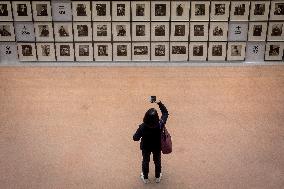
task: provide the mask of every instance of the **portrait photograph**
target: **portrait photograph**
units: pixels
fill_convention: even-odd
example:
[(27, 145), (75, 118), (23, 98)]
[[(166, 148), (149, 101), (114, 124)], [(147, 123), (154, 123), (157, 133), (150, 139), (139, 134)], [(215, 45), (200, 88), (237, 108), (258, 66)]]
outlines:
[(13, 21), (12, 14), (12, 10), (10, 1), (1, 1), (0, 4), (0, 20), (3, 21)]
[(76, 60), (74, 58), (74, 50), (73, 43), (55, 43), (56, 51), (56, 57), (57, 61), (72, 61)]
[(91, 11), (90, 1), (72, 1), (73, 13), (73, 20), (76, 21), (91, 21), (91, 16), (92, 18)]
[(188, 41), (189, 39), (189, 23), (187, 22), (171, 22), (171, 41)]
[(31, 6), (30, 1), (12, 1), (13, 13), (14, 17), (14, 21), (32, 21), (32, 17)]
[(251, 1), (250, 18), (251, 21), (264, 21), (268, 20), (269, 10), (270, 5), (270, 1)]
[(92, 1), (92, 13), (93, 21), (111, 21), (111, 15), (110, 11), (111, 9), (110, 5), (110, 1)]
[(52, 22), (35, 22), (34, 25), (35, 31), (36, 41), (45, 41), (43, 42), (48, 41), (46, 42), (50, 41), (54, 41), (53, 30)]
[(154, 61), (169, 61), (169, 42), (152, 42), (151, 45), (151, 60)]
[(189, 21), (190, 4), (190, 2), (188, 1), (172, 1), (171, 4), (171, 20), (174, 21)]
[(151, 20), (154, 21), (169, 21), (170, 19), (170, 2), (168, 1), (151, 1)]
[(230, 9), (230, 2), (226, 1), (212, 1), (211, 4), (211, 9), (210, 20), (213, 21), (228, 21)]
[(111, 41), (111, 22), (93, 22), (93, 41)]
[(279, 20), (283, 21), (284, 13), (284, 2), (279, 0), (280, 1), (271, 1), (270, 19), (271, 20)]
[(265, 41), (266, 39), (267, 26), (267, 22), (250, 22), (249, 27), (248, 37), (248, 41)]
[(152, 22), (151, 25), (152, 29), (151, 27), (151, 41), (169, 41), (169, 23), (167, 22)]
[(73, 11), (72, 13), (71, 3), (67, 1), (51, 1), (52, 11), (52, 17), (53, 21), (72, 21), (72, 17)]
[(196, 61), (206, 61), (207, 59), (207, 42), (190, 42), (189, 47), (189, 60)]
[(170, 45), (170, 61), (188, 61), (188, 42), (171, 42)]
[(0, 22), (0, 41), (15, 41), (15, 36), (13, 22)]
[(209, 21), (209, 13), (210, 1), (191, 1), (191, 21)]
[(94, 61), (93, 50), (93, 48), (92, 43), (75, 43), (75, 60), (78, 61)]
[(250, 2), (248, 1), (232, 1), (231, 3), (230, 20), (233, 21), (248, 21), (249, 12)]
[(37, 61), (36, 51), (35, 44), (33, 43), (18, 43), (18, 50), (19, 60), (22, 61)]
[(282, 60), (283, 55), (283, 51), (284, 43), (276, 42), (268, 42), (266, 45), (265, 60), (275, 61), (279, 61)]
[(116, 41), (131, 41), (130, 26), (130, 22), (112, 22), (112, 26), (113, 32), (112, 30), (113, 40)]
[(246, 46), (246, 42), (230, 42), (228, 43), (227, 54), (227, 60), (230, 61), (243, 61), (245, 60)]
[(34, 23), (32, 22), (14, 22), (15, 32), (17, 42), (22, 41), (22, 42), (25, 41), (34, 42), (35, 40)]
[(132, 22), (131, 27), (132, 25), (132, 41), (150, 41), (150, 23), (148, 22)]
[(55, 54), (55, 48), (54, 43), (37, 43), (36, 46), (37, 47), (37, 51), (38, 61), (56, 61)]
[(131, 43), (113, 43), (113, 61), (131, 61)]
[(112, 61), (112, 44), (110, 43), (94, 43), (94, 57), (95, 61)]
[(51, 5), (49, 1), (33, 1), (32, 4), (33, 11), (33, 15), (34, 21), (52, 21), (51, 9)]
[(150, 21), (150, 1), (132, 1), (131, 3), (132, 19), (134, 21)]
[(284, 41), (284, 35), (283, 31), (284, 27), (283, 29), (284, 22), (269, 22), (268, 32), (267, 39), (269, 41)]
[(208, 60), (212, 60), (212, 61), (216, 60), (223, 61), (226, 59), (227, 43), (225, 42), (209, 42), (208, 53)]
[(74, 41), (90, 41), (91, 43), (92, 39), (92, 29), (91, 22), (73, 22), (74, 39)]
[(73, 42), (73, 38), (72, 23), (64, 22), (55, 22), (54, 25), (55, 41), (60, 41)]
[(208, 41), (208, 22), (190, 22), (190, 41)]
[(134, 42), (136, 43), (132, 43), (132, 60), (135, 61), (149, 61), (150, 59), (150, 43), (144, 42)]
[(210, 22), (209, 40), (210, 41), (227, 41), (228, 27), (228, 22)]
[(130, 21), (130, 2), (128, 1), (112, 1), (112, 20), (115, 21)]

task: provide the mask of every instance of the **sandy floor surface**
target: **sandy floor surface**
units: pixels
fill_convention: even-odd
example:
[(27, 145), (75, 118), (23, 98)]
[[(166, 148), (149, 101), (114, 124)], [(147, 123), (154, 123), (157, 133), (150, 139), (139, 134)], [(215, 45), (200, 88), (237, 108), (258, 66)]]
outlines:
[[(134, 189), (143, 188), (196, 189), (279, 189), (284, 186), (284, 67), (277, 66), (257, 67), (187, 67), (169, 68), (165, 67), (149, 68), (106, 67), (56, 68), (0, 68), (0, 189), (89, 189), (103, 188)], [(173, 154), (162, 156), (162, 169), (164, 176), (160, 184), (154, 183), (154, 166), (151, 158), (150, 175), (151, 183), (147, 185), (142, 184), (139, 175), (141, 171), (141, 153), (139, 149), (139, 143), (132, 140), (132, 136), (148, 108), (153, 106), (147, 102), (148, 95), (157, 95), (167, 107), (170, 114), (167, 126), (173, 141)]]

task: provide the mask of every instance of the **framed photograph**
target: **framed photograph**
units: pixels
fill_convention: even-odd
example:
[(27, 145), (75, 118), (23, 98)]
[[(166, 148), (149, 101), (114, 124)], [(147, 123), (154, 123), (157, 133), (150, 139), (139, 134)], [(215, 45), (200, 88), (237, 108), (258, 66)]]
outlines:
[(284, 39), (284, 34), (283, 30), (284, 28), (283, 29), (284, 22), (269, 22), (269, 26), (268, 30), (267, 39), (269, 41), (283, 41)]
[(55, 43), (56, 49), (56, 55), (57, 61), (74, 61), (74, 50), (73, 43)]
[(169, 61), (169, 42), (152, 42), (151, 45), (151, 60), (154, 61)]
[(56, 61), (55, 54), (55, 48), (54, 43), (37, 43), (36, 46), (37, 47), (37, 51), (38, 61)]
[(227, 60), (230, 61), (243, 61), (245, 60), (246, 46), (246, 42), (230, 42), (228, 43), (227, 54)]
[(212, 2), (211, 3), (211, 11), (210, 20), (213, 21), (228, 21), (230, 9), (230, 2), (226, 1), (214, 1)]
[(255, 63), (264, 62), (265, 50), (265, 42), (249, 42), (247, 43), (246, 52), (246, 63), (251, 63), (249, 62)]
[(280, 42), (268, 42), (266, 45), (265, 61), (266, 60), (277, 61), (281, 61), (283, 56), (283, 46), (284, 44)]
[(209, 41), (227, 41), (228, 29), (228, 22), (210, 22), (210, 28), (209, 37)]
[(112, 26), (113, 32), (112, 30), (113, 40), (116, 41), (131, 41), (130, 28), (130, 22), (112, 22)]
[(230, 20), (233, 21), (248, 21), (249, 12), (250, 2), (251, 1), (233, 1), (232, 0), (231, 5)]
[(189, 21), (190, 4), (190, 2), (188, 1), (172, 1), (171, 4), (171, 20), (174, 21)]
[(189, 39), (189, 23), (187, 22), (171, 22), (171, 41), (188, 41)]
[(93, 52), (93, 48), (92, 43), (75, 43), (75, 53), (76, 61), (94, 61)]
[(189, 60), (196, 61), (206, 61), (207, 59), (207, 42), (191, 42), (189, 45)]
[(51, 0), (52, 9), (52, 13), (53, 21), (72, 21), (72, 16), (71, 1), (67, 1), (53, 0), (52, 2)]
[(131, 61), (131, 43), (113, 43), (113, 60), (116, 61)]
[(152, 22), (151, 25), (151, 41), (169, 41), (169, 22)]
[(33, 15), (34, 21), (52, 21), (51, 8), (51, 6), (50, 1), (33, 1), (32, 3), (33, 11)]
[(251, 1), (250, 17), (250, 21), (264, 21), (268, 20), (269, 11), (270, 1)]
[(11, 4), (10, 1), (1, 1), (0, 4), (0, 20), (3, 21), (13, 21), (12, 14)]
[(34, 26), (33, 22), (15, 22), (14, 24), (16, 35), (16, 39), (18, 42), (21, 41), (25, 41), (34, 42), (35, 40)]
[(228, 41), (247, 41), (248, 29), (248, 23), (246, 22), (230, 22), (229, 24)]
[(168, 1), (151, 1), (151, 20), (154, 21), (169, 21), (170, 19), (170, 2)]
[(265, 41), (266, 39), (267, 26), (267, 22), (250, 22), (249, 26), (248, 39), (250, 41)]
[(132, 1), (131, 4), (132, 16), (132, 20), (135, 21), (150, 21), (150, 1)]
[(271, 20), (279, 20), (283, 21), (284, 13), (284, 4), (283, 0), (279, 1), (281, 0), (277, 1), (271, 1), (270, 19)]
[(15, 36), (13, 22), (0, 22), (0, 41), (15, 41)]
[(136, 43), (132, 43), (132, 60), (135, 61), (149, 61), (150, 59), (150, 43), (140, 42), (134, 42)]
[(208, 41), (208, 22), (190, 22), (190, 41)]
[(92, 5), (93, 21), (111, 21), (111, 15), (110, 11), (111, 9), (110, 5), (110, 1), (92, 1)]
[(72, 23), (64, 22), (55, 22), (54, 25), (55, 41), (66, 42), (73, 42), (73, 36), (72, 27)]
[(130, 1), (112, 1), (112, 20), (115, 21), (130, 21)]
[(19, 60), (22, 61), (37, 61), (36, 52), (35, 44), (33, 43), (18, 43), (18, 50)]
[(210, 1), (191, 1), (191, 21), (209, 21), (209, 13)]
[(91, 22), (73, 22), (74, 39), (74, 41), (90, 41), (91, 43), (92, 39), (92, 29)]
[(35, 33), (36, 37), (36, 41), (49, 42), (50, 42), (54, 41), (53, 32), (54, 34), (53, 29), (52, 22), (35, 22), (34, 25)]
[(93, 40), (96, 41), (111, 41), (111, 22), (93, 22)]
[(16, 62), (18, 62), (18, 57), (17, 46), (16, 42), (0, 42), (0, 56), (1, 64), (10, 64)]
[(32, 19), (31, 6), (30, 1), (13, 1), (12, 3), (13, 9), (14, 21), (32, 21)]
[(225, 42), (209, 42), (208, 53), (208, 60), (213, 61), (217, 60), (220, 61), (224, 61), (226, 58), (227, 43)]
[(91, 16), (92, 18), (91, 12), (90, 1), (72, 1), (73, 16), (73, 20), (76, 21), (91, 21)]
[(95, 61), (112, 61), (112, 44), (110, 43), (94, 43), (94, 55)]
[(148, 22), (132, 22), (132, 41), (150, 41), (150, 23)]
[(188, 42), (171, 42), (170, 45), (170, 61), (188, 61)]

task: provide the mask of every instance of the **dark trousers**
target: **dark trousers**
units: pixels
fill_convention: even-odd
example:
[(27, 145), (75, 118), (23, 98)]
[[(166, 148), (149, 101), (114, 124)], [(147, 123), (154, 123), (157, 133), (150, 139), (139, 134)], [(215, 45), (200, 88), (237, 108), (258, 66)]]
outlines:
[(155, 177), (158, 178), (160, 177), (161, 169), (161, 152), (160, 150), (156, 151), (153, 151), (142, 150), (142, 154), (143, 158), (142, 163), (142, 171), (145, 179), (148, 179), (149, 167), (150, 158), (151, 152), (153, 153), (153, 159), (155, 166)]

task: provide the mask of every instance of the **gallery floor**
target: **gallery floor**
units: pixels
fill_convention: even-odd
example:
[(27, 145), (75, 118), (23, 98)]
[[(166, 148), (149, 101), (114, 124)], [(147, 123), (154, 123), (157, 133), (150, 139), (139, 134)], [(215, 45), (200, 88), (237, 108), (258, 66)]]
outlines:
[[(57, 189), (102, 188), (135, 189), (139, 188), (204, 189), (280, 189), (284, 183), (284, 66), (257, 66), (253, 67), (150, 67), (146, 68), (112, 67), (75, 67), (42, 68), (0, 67), (0, 188), (15, 189)], [(170, 114), (167, 126), (173, 138), (173, 154), (161, 156), (164, 176), (160, 184), (154, 183), (153, 176), (154, 166), (151, 158), (150, 176), (152, 182), (144, 187), (139, 177), (140, 173), (141, 155), (139, 148), (139, 143), (132, 141), (132, 136), (148, 108), (153, 106), (147, 102), (148, 95), (158, 95), (168, 108)]]

